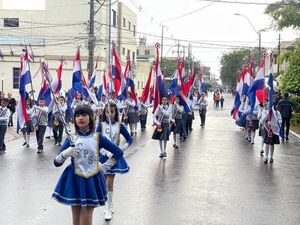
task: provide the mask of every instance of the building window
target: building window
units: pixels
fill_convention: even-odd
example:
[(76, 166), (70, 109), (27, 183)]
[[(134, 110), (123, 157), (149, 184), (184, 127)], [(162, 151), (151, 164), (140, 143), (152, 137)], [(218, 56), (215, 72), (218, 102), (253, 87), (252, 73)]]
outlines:
[(13, 68), (13, 89), (19, 89), (20, 73), (20, 68)]
[(139, 55), (139, 50), (136, 51), (137, 55), (138, 57)]
[(136, 36), (136, 27), (137, 26), (133, 25), (133, 36)]
[(128, 48), (127, 52), (127, 56), (131, 57), (130, 56), (130, 50)]
[(135, 62), (135, 52), (132, 52), (132, 62)]
[(19, 27), (19, 18), (4, 18), (4, 27)]
[(145, 88), (144, 87), (143, 80), (141, 83), (141, 89)]
[(122, 48), (122, 55), (125, 55), (125, 48)]
[(112, 10), (112, 26), (115, 27), (116, 27), (117, 23), (117, 15), (115, 10)]
[(127, 19), (123, 18), (123, 26), (125, 29), (126, 25), (126, 20)]
[(138, 81), (138, 91), (140, 88), (140, 81)]
[(150, 50), (145, 50), (145, 56), (150, 56)]
[(131, 31), (131, 24), (128, 20), (128, 30)]

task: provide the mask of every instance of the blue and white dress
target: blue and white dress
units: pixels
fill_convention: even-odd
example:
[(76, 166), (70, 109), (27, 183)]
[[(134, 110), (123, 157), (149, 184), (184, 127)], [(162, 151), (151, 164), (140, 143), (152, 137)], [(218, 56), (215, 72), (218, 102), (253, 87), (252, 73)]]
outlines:
[[(99, 167), (99, 150), (102, 148), (109, 149), (112, 154), (114, 159), (119, 160), (123, 155), (123, 151), (118, 146), (111, 142), (104, 136), (98, 133), (95, 134), (91, 131), (84, 132), (78, 131), (76, 134), (75, 146), (79, 147), (80, 153), (71, 158), (71, 164), (66, 167), (61, 176), (52, 195), (52, 197), (60, 203), (68, 205), (89, 206), (98, 207), (96, 206), (104, 205), (107, 198), (106, 184), (104, 176)], [(62, 152), (71, 146), (67, 138), (59, 151)], [(59, 163), (54, 160), (54, 165), (57, 167), (62, 165), (64, 163)]]
[[(112, 143), (113, 142), (118, 145), (120, 144), (120, 134), (125, 138), (126, 142), (126, 144), (120, 148), (124, 151), (128, 146), (132, 144), (132, 138), (123, 124), (123, 123), (112, 121), (111, 126), (108, 121), (104, 121), (99, 123), (97, 128), (96, 131), (101, 133), (104, 136), (109, 139), (112, 139)], [(130, 168), (129, 167), (124, 157), (121, 157), (114, 166), (105, 173), (106, 174), (117, 174), (115, 173), (123, 174), (128, 172)], [(105, 162), (108, 158), (106, 155), (106, 150), (100, 150), (100, 161), (101, 163)], [(110, 151), (109, 148), (108, 151)]]

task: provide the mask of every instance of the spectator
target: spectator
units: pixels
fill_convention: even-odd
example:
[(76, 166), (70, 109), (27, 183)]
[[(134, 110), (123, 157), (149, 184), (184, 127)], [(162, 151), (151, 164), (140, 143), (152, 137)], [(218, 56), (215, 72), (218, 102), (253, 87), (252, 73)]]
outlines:
[[(278, 109), (281, 115), (282, 119), (282, 140), (283, 142), (285, 138), (288, 142), (289, 138), (290, 120), (292, 116), (293, 108), (293, 103), (288, 99), (289, 95), (288, 93), (284, 93), (284, 97), (278, 103)], [(286, 127), (286, 132), (284, 132), (285, 130), (285, 125)]]
[(6, 146), (4, 142), (5, 138), (5, 135), (7, 130), (8, 120), (9, 122), (10, 111), (7, 107), (8, 103), (8, 99), (6, 98), (2, 98), (1, 102), (0, 113), (0, 155), (5, 152), (6, 148)]
[(10, 126), (13, 127), (13, 114), (15, 113), (16, 109), (16, 102), (15, 98), (12, 98), (12, 94), (10, 93), (8, 93), (8, 105), (7, 107), (10, 111), (10, 115), (8, 124), (9, 128)]

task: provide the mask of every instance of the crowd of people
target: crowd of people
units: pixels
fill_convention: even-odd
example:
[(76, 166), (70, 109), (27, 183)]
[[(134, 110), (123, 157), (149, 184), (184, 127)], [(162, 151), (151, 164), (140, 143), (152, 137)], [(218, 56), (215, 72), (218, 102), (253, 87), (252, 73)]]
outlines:
[[(255, 106), (252, 111), (251, 108), (249, 99), (245, 96), (243, 96), (241, 104), (239, 108), (239, 118), (237, 121), (238, 125), (243, 128), (243, 135), (249, 143), (254, 144), (256, 134), (258, 129), (258, 134), (261, 140), (260, 147), (260, 154), (265, 157), (263, 158), (264, 163), (274, 163), (274, 150), (276, 145), (289, 140), (290, 121), (292, 116), (293, 108), (293, 103), (287, 98), (289, 97), (288, 93), (284, 93), (283, 99), (279, 92), (275, 93), (275, 94), (273, 99), (264, 98), (264, 101), (260, 104)], [(269, 104), (269, 101), (272, 101), (272, 104)]]

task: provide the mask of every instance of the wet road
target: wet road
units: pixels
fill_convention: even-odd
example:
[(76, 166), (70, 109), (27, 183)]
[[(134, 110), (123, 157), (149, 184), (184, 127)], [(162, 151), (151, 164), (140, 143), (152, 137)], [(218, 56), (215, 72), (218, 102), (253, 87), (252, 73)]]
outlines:
[[(200, 128), (199, 117), (197, 113), (193, 124), (194, 129), (186, 142), (182, 142), (179, 150), (173, 150), (171, 137), (167, 147), (168, 156), (165, 160), (158, 157), (159, 151), (158, 142), (151, 140), (152, 129), (149, 125), (144, 133), (139, 132), (135, 138), (135, 142), (126, 152), (126, 157), (131, 168), (130, 173), (123, 175), (117, 175), (114, 194), (114, 216), (111, 222), (104, 222), (103, 207), (96, 208), (94, 212), (94, 224), (131, 225), (175, 225), (222, 224), (226, 225), (245, 224), (253, 225), (300, 224), (300, 141), (292, 137), (290, 141), (275, 148), (274, 159), (274, 164), (263, 164), (259, 151), (259, 140), (257, 136), (255, 145), (250, 145), (242, 137), (241, 130), (235, 126), (232, 119), (228, 116), (232, 101), (231, 97), (226, 96), (225, 110), (216, 110), (210, 107), (207, 117), (207, 123), (204, 129)], [(7, 142), (8, 149), (6, 154), (0, 156), (0, 224), (42, 225), (55, 224), (60, 225), (71, 224), (71, 211), (69, 207), (62, 205), (51, 199), (52, 192), (61, 173), (67, 164), (59, 168), (55, 168), (52, 161), (57, 152), (57, 148), (53, 146), (53, 141), (45, 140), (45, 153), (36, 155), (36, 145), (33, 140), (31, 149), (25, 149), (21, 147), (22, 139)]]

